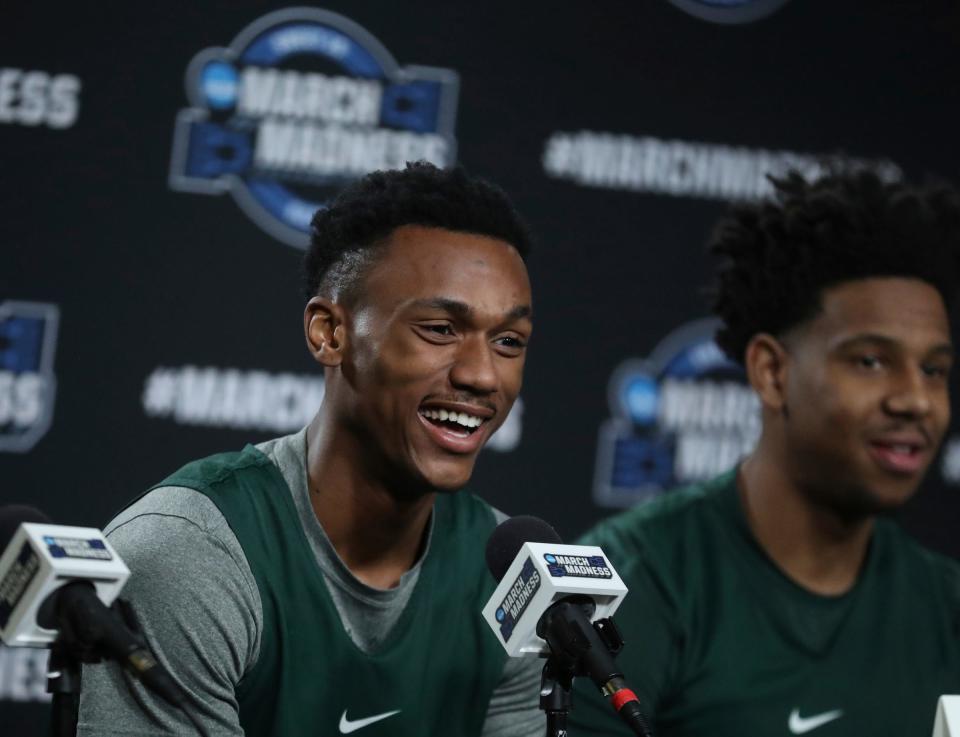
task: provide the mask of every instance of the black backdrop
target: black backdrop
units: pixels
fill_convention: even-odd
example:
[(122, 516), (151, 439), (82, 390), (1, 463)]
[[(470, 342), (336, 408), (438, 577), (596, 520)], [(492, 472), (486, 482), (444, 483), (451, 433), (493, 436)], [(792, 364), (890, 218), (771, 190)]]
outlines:
[[(916, 180), (931, 173), (958, 179), (960, 15), (954, 2), (794, 0), (756, 23), (713, 23), (694, 17), (666, 0), (498, 3), (330, 1), (322, 7), (346, 17), (380, 41), (400, 66), (421, 65), (454, 71), (460, 80), (452, 129), (458, 162), (506, 188), (539, 238), (531, 264), (537, 318), (524, 386), (522, 419), (500, 449), (484, 451), (472, 488), (508, 513), (536, 513), (571, 537), (612, 510), (596, 504), (598, 434), (611, 415), (607, 384), (622, 361), (647, 358), (669, 333), (706, 315), (701, 289), (710, 271), (701, 245), (728, 202), (762, 180), (762, 162), (811, 164), (809, 157), (844, 154)], [(190, 104), (183, 86), (189, 62), (204, 48), (227, 46), (241, 30), (285, 4), (233, 0), (201, 3), (8, 3), (0, 15), (0, 171), (0, 433), (0, 503), (30, 502), (65, 524), (101, 526), (129, 498), (188, 459), (272, 437), (310, 409), (295, 406), (285, 422), (231, 416), (222, 385), (240, 378), (286, 397), (317, 397), (316, 370), (302, 343), (299, 250), (272, 236), (227, 194), (216, 196), (173, 190), (169, 182), (175, 119)], [(909, 530), (933, 548), (958, 556), (960, 446), (948, 439), (947, 450), (901, 519)], [(15, 733), (37, 733), (42, 707), (12, 703), (34, 700), (43, 689), (36, 658), (0, 649), (0, 711)], [(202, 368), (221, 401), (218, 409), (189, 409), (184, 382), (199, 381), (190, 366)], [(16, 382), (31, 371), (57, 385), (31, 407)], [(43, 327), (50, 342), (45, 353), (14, 326)], [(657, 431), (640, 408), (635, 435)], [(717, 14), (751, 3), (713, 2)], [(618, 498), (621, 506), (642, 495), (627, 489)], [(20, 401), (23, 422), (9, 418)], [(297, 180), (296, 191), (321, 192)], [(44, 433), (43, 406), (53, 414)], [(45, 97), (45, 113), (30, 97)]]

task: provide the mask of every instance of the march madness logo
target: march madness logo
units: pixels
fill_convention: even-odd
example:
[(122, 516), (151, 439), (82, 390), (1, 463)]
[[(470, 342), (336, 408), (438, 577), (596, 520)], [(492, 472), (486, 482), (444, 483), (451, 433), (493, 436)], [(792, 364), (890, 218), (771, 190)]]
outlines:
[(532, 560), (528, 557), (524, 563), (518, 576), (508, 591), (506, 596), (495, 612), (495, 617), (500, 626), (500, 631), (505, 643), (509, 640), (518, 622), (525, 612), (539, 589), (541, 584), (540, 575)]
[(59, 313), (56, 305), (41, 303), (7, 301), (0, 304), (0, 451), (28, 452), (47, 431), (52, 420), (56, 385), (53, 367), (57, 336)]
[(600, 506), (625, 507), (678, 485), (701, 481), (727, 470), (754, 447), (760, 428), (759, 401), (745, 381), (743, 368), (725, 356), (713, 338), (718, 323), (714, 318), (689, 323), (673, 331), (658, 344), (647, 360), (631, 359), (617, 367), (608, 387), (611, 416), (600, 429), (594, 485), (594, 499)]
[(292, 8), (267, 14), (244, 29), (226, 48), (207, 48), (197, 54), (187, 67), (186, 90), (191, 106), (177, 116), (169, 182), (174, 190), (206, 194), (230, 193), (245, 213), (266, 232), (291, 246), (306, 248), (312, 215), (345, 183), (373, 170), (403, 168), (407, 161), (425, 160), (441, 167), (453, 165), (457, 153), (453, 134), (459, 77), (453, 70), (418, 66), (400, 67), (380, 42), (355, 22), (331, 12), (307, 8)]
[(580, 556), (561, 554), (545, 553), (544, 557), (551, 577), (572, 577), (602, 579), (612, 579), (612, 572), (603, 556)]

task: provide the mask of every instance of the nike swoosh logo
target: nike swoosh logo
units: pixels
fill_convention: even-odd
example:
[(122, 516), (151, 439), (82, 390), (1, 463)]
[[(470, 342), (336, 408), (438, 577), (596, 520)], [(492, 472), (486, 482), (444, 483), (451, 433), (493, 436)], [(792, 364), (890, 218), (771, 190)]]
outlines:
[(804, 718), (800, 716), (799, 710), (795, 708), (790, 714), (788, 725), (790, 732), (795, 735), (799, 735), (804, 734), (817, 728), (842, 716), (843, 710), (835, 710)]
[(400, 713), (400, 709), (383, 713), (369, 717), (352, 721), (347, 718), (347, 711), (344, 710), (339, 723), (339, 730), (341, 734), (349, 734), (379, 721)]

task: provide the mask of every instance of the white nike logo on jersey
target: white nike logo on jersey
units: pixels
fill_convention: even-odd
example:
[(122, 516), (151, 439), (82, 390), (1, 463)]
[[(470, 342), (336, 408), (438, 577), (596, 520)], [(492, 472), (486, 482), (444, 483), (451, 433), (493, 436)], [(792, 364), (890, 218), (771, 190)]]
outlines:
[(794, 708), (790, 715), (788, 724), (790, 732), (795, 735), (799, 735), (804, 734), (817, 728), (842, 716), (843, 710), (835, 710), (804, 718), (800, 716), (799, 709)]
[(379, 721), (400, 713), (400, 710), (391, 711), (365, 718), (351, 721), (347, 717), (347, 710), (345, 709), (341, 717), (339, 724), (339, 730), (341, 734), (349, 734)]

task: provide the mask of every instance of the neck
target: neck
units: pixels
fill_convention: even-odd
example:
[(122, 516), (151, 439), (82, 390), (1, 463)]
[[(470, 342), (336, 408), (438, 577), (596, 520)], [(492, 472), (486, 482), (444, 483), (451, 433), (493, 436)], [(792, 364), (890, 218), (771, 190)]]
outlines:
[(421, 553), (435, 497), (434, 493), (404, 496), (395, 495), (381, 477), (370, 473), (369, 452), (360, 438), (334, 424), (321, 410), (307, 429), (307, 471), (311, 503), (318, 520), (339, 556), (354, 576), (367, 585), (381, 589), (395, 588), (403, 574), (415, 564)]
[(738, 473), (738, 489), (750, 528), (761, 547), (787, 576), (811, 592), (822, 595), (841, 595), (855, 584), (867, 552), (873, 528), (873, 517), (848, 518), (813, 499), (810, 494), (790, 479), (784, 471), (787, 467), (761, 438), (757, 450), (741, 466)]

